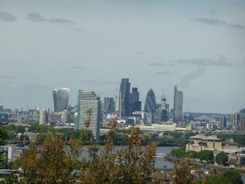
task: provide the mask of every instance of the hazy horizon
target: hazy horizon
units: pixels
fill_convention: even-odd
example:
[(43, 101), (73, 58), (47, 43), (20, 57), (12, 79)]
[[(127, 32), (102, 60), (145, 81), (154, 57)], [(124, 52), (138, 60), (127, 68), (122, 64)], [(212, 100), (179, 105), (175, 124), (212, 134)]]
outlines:
[(163, 1), (131, 0), (120, 1), (104, 0), (69, 0), (38, 1), (28, 0), (0, 0), (0, 95), (0, 104), (7, 108), (32, 108), (36, 107), (53, 109), (52, 89), (65, 87), (71, 89), (70, 104), (75, 106), (77, 102), (77, 94), (79, 89), (95, 91), (102, 99), (106, 96), (115, 97), (120, 84), (121, 78), (129, 78), (132, 87), (138, 87), (140, 94), (140, 100), (144, 102), (148, 90), (152, 88), (159, 103), (160, 96), (164, 94), (171, 108), (173, 107), (173, 93), (175, 83), (184, 94), (184, 112), (201, 112), (230, 113), (235, 112), (245, 107), (245, 20), (245, 0), (226, 0), (222, 1), (216, 0), (199, 1), (191, 0), (179, 1), (167, 0)]

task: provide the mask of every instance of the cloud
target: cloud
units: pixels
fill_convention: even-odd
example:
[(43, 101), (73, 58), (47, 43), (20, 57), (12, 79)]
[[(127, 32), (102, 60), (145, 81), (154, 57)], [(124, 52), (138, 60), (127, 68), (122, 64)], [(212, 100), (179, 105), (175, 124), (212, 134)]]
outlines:
[(195, 70), (189, 73), (182, 78), (180, 84), (183, 88), (190, 86), (191, 82), (196, 79), (202, 76), (206, 71), (206, 67), (205, 66), (201, 66), (199, 67)]
[(229, 62), (228, 62), (226, 58), (222, 56), (214, 56), (216, 57), (208, 58), (202, 58), (186, 59), (176, 60), (175, 63), (182, 64), (190, 64), (206, 66), (208, 65), (219, 66), (232, 66), (233, 64)]
[(212, 25), (226, 25), (226, 22), (222, 20), (210, 18), (200, 17), (198, 18), (192, 18), (191, 20), (201, 23)]
[(83, 30), (78, 28), (74, 28), (70, 30), (73, 30), (71, 31), (79, 32), (83, 32)]
[(230, 24), (226, 23), (226, 21), (218, 19), (210, 18), (201, 17), (197, 18), (191, 18), (191, 20), (196, 22), (210, 25), (219, 26), (224, 26), (237, 29), (243, 29), (244, 26), (240, 24)]
[(2, 75), (1, 76), (0, 74), (0, 79), (16, 79), (18, 77), (14, 76)]
[(233, 25), (228, 25), (228, 27), (239, 29), (243, 29), (245, 27), (243, 25), (239, 24), (231, 24)]
[(74, 23), (70, 20), (57, 18), (52, 18), (48, 19), (49, 24), (50, 23), (59, 24), (72, 24)]
[(164, 71), (160, 72), (156, 72), (156, 74), (160, 74), (165, 75), (172, 74), (174, 72), (167, 71)]
[(73, 66), (70, 68), (74, 69), (79, 70), (85, 70), (86, 68), (78, 66)]
[(137, 51), (136, 54), (141, 55), (145, 54), (144, 53), (143, 51)]
[(6, 11), (0, 11), (0, 20), (6, 21), (9, 22), (13, 22), (17, 20), (15, 16), (10, 13)]
[(164, 66), (166, 64), (162, 62), (152, 62), (147, 65), (154, 66)]
[(28, 20), (32, 22), (46, 22), (56, 24), (72, 24), (74, 23), (70, 20), (57, 18), (46, 18), (42, 17), (39, 13), (33, 12), (34, 13), (29, 13), (26, 18)]
[(37, 13), (29, 13), (26, 18), (28, 20), (32, 22), (45, 22), (49, 20), (44, 18), (39, 14)]

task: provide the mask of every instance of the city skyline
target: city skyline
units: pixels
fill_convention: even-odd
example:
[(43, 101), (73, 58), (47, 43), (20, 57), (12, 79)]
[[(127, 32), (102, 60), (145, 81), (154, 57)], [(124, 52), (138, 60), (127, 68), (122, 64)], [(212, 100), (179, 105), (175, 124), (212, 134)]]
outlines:
[(78, 89), (93, 90), (102, 98), (106, 96), (115, 98), (121, 78), (129, 78), (131, 83), (137, 86), (140, 96), (140, 100), (143, 105), (148, 89), (152, 88), (159, 103), (161, 95), (165, 95), (172, 109), (173, 101), (173, 86), (177, 84), (180, 89), (185, 92), (183, 112), (204, 112), (233, 113), (245, 107), (245, 87), (243, 80), (245, 76), (245, 37), (244, 12), (245, 2), (239, 0), (231, 1), (227, 0), (221, 1), (216, 0), (212, 1), (199, 2), (192, 0), (178, 2), (172, 1), (155, 1), (137, 0), (117, 2), (107, 0), (97, 1), (75, 1), (71, 2), (54, 0), (53, 4), (45, 0), (40, 2), (28, 0), (22, 2), (15, 0), (11, 1), (0, 0), (0, 37), (1, 41), (0, 60), (0, 103), (9, 108), (43, 107), (53, 109), (53, 104), (51, 91), (55, 88), (67, 87), (71, 89), (70, 100), (71, 105), (76, 105)]

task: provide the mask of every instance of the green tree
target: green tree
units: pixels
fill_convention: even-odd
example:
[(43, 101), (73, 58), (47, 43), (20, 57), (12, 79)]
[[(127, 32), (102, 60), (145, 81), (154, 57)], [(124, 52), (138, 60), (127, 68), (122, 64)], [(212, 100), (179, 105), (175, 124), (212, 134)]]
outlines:
[(232, 183), (233, 184), (243, 184), (241, 174), (239, 172), (232, 169), (228, 169), (230, 170), (226, 170), (223, 174), (223, 176), (229, 179)]
[(17, 126), (15, 131), (17, 132), (15, 133), (22, 133), (22, 135), (25, 131), (25, 127), (23, 126)]
[(0, 130), (0, 145), (4, 145), (7, 138), (7, 134), (8, 136), (7, 131), (4, 127), (2, 127), (1, 125)]
[(216, 162), (219, 164), (226, 165), (228, 160), (228, 155), (225, 153), (223, 152), (221, 152), (217, 154), (216, 157)]
[(171, 152), (171, 155), (178, 157), (181, 157), (179, 158), (184, 157), (186, 156), (186, 153), (185, 149), (187, 148), (183, 147), (181, 147), (177, 149), (173, 149)]
[(211, 162), (213, 162), (214, 156), (213, 151), (208, 150), (204, 150), (197, 153), (197, 158), (199, 158), (201, 160), (205, 160)]
[(213, 175), (211, 176), (209, 176), (207, 180), (206, 184), (232, 184), (232, 182), (227, 178), (223, 176), (219, 176)]

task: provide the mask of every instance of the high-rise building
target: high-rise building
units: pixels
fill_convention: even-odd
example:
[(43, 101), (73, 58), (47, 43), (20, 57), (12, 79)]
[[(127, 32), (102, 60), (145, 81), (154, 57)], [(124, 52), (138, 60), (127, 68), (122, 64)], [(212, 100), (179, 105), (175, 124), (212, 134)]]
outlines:
[(150, 113), (155, 113), (156, 111), (156, 101), (154, 93), (152, 89), (150, 89), (147, 94), (145, 102), (144, 111)]
[(135, 86), (134, 88), (133, 86), (132, 91), (130, 94), (130, 114), (131, 116), (133, 112), (137, 111), (141, 111), (141, 101), (139, 101), (139, 93), (137, 88)]
[(116, 105), (117, 112), (120, 118), (123, 117), (128, 117), (130, 114), (130, 107), (129, 109), (130, 101), (130, 85), (129, 80), (127, 77), (126, 79), (122, 79), (121, 82), (119, 92), (117, 98), (117, 103), (116, 101), (117, 107)]
[(160, 110), (161, 114), (160, 112), (161, 117), (160, 120), (163, 121), (168, 121), (168, 104), (166, 104), (166, 99), (164, 95), (162, 95), (161, 99)]
[(223, 117), (220, 117), (220, 129), (223, 129), (227, 127), (227, 118), (225, 116), (221, 116)]
[(48, 123), (48, 114), (47, 110), (43, 109), (44, 110), (40, 110), (39, 125), (43, 125)]
[(60, 89), (55, 89), (53, 92), (54, 108), (54, 112), (60, 112), (66, 109), (67, 109), (69, 100), (69, 96), (70, 90), (69, 88), (58, 88)]
[(240, 120), (239, 124), (239, 128), (241, 132), (244, 132), (245, 130), (245, 109), (241, 109), (239, 112), (239, 120)]
[[(93, 135), (96, 140), (99, 140), (100, 134), (100, 125), (102, 118), (102, 114), (101, 103), (100, 99), (93, 91), (89, 91), (79, 90), (78, 95), (78, 113), (76, 125), (75, 129), (86, 129), (91, 130)], [(90, 126), (87, 128), (84, 123), (85, 123), (85, 121), (89, 119), (88, 109), (89, 110), (93, 111), (92, 112), (90, 119)]]
[(105, 118), (107, 114), (114, 113), (115, 111), (115, 103), (114, 98), (110, 97), (105, 97), (104, 99), (103, 108), (104, 116)]
[(0, 112), (3, 112), (4, 110), (3, 106), (4, 105), (0, 104)]
[(149, 114), (151, 114), (147, 116), (152, 117), (149, 119), (152, 119), (152, 124), (154, 121), (154, 115), (156, 111), (156, 101), (154, 93), (152, 89), (150, 89), (147, 94), (145, 102), (144, 111)]
[(183, 91), (178, 91), (177, 86), (175, 86), (174, 89), (174, 113), (173, 111), (174, 115), (174, 121), (178, 121), (182, 119), (183, 109)]
[(233, 132), (239, 129), (239, 113), (233, 113), (232, 116), (232, 130)]
[(240, 120), (241, 120), (245, 119), (245, 109), (241, 109), (239, 112), (239, 116)]
[(245, 132), (245, 119), (244, 119), (240, 121), (240, 130), (241, 132)]

